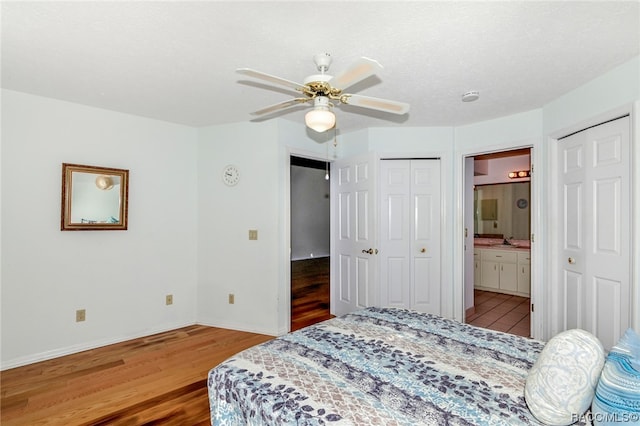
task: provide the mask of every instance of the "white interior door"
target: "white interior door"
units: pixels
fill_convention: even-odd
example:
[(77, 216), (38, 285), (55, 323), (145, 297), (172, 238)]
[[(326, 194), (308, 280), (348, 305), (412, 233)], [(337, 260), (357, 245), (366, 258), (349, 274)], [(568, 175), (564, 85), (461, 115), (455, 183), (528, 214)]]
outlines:
[(630, 126), (628, 116), (584, 130), (558, 141), (558, 161), (560, 185), (558, 211), (561, 224), (559, 233), (561, 253), (557, 294), (561, 330), (581, 328), (594, 333), (607, 349), (611, 348), (630, 325), (630, 146)]
[(440, 266), (441, 262), (440, 243), (440, 160), (382, 160), (380, 167), (381, 180), (380, 189), (381, 202), (380, 213), (380, 283), (381, 305), (404, 307), (430, 313), (440, 314)]
[(375, 284), (377, 263), (375, 203), (375, 161), (370, 153), (362, 156), (346, 159), (342, 159), (332, 163), (331, 191), (332, 197), (332, 242), (333, 248), (331, 258), (331, 314), (342, 315), (377, 303)]
[(465, 319), (467, 311), (475, 306), (474, 298), (475, 272), (474, 243), (474, 157), (465, 157), (464, 177), (465, 181), (464, 186), (464, 297)]

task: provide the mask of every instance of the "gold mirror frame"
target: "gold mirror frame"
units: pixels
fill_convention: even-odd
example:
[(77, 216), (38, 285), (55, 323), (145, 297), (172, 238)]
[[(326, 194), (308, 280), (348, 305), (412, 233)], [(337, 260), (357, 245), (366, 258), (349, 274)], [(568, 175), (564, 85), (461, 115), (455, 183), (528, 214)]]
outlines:
[(127, 230), (128, 208), (128, 184), (129, 170), (121, 169), (62, 163), (62, 172), (61, 231), (88, 230)]

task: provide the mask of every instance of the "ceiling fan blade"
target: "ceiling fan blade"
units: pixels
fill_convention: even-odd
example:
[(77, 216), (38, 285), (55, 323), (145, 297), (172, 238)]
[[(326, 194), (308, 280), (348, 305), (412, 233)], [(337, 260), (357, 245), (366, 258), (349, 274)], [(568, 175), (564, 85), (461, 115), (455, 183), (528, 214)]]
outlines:
[(264, 80), (268, 82), (277, 84), (294, 89), (294, 90), (301, 91), (305, 90), (307, 88), (305, 85), (282, 78), (274, 76), (258, 71), (248, 68), (238, 68), (236, 72), (252, 77)]
[(343, 90), (375, 74), (375, 73), (383, 68), (381, 64), (375, 60), (364, 57), (361, 57), (353, 63), (346, 69), (334, 76), (329, 82), (334, 87)]
[(271, 105), (251, 113), (253, 115), (261, 115), (288, 108), (297, 104), (304, 103), (312, 100), (312, 98), (297, 98)]
[(340, 101), (345, 104), (387, 112), (400, 115), (407, 113), (409, 111), (410, 105), (407, 103), (359, 95), (345, 94), (340, 97)]

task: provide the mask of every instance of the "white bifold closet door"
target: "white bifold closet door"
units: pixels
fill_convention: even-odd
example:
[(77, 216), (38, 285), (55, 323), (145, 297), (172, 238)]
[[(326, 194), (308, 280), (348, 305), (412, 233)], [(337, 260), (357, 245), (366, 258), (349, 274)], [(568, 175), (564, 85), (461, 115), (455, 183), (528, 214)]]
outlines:
[(380, 284), (380, 301), (382, 306), (405, 307), (428, 313), (440, 314), (441, 308), (440, 296), (441, 290), (441, 202), (440, 159), (395, 159), (380, 161), (380, 231), (379, 240)]

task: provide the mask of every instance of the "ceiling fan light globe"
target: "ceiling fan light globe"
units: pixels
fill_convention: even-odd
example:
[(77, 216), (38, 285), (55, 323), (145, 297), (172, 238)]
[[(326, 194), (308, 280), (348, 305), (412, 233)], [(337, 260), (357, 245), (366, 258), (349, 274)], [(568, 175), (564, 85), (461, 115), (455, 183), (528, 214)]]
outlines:
[(100, 189), (105, 191), (109, 190), (113, 188), (114, 184), (113, 178), (110, 176), (104, 175), (100, 175), (96, 177), (95, 182), (96, 187)]
[(308, 112), (305, 116), (305, 124), (310, 128), (315, 131), (320, 133), (328, 130), (335, 126), (335, 114), (329, 110), (323, 109), (315, 109)]

